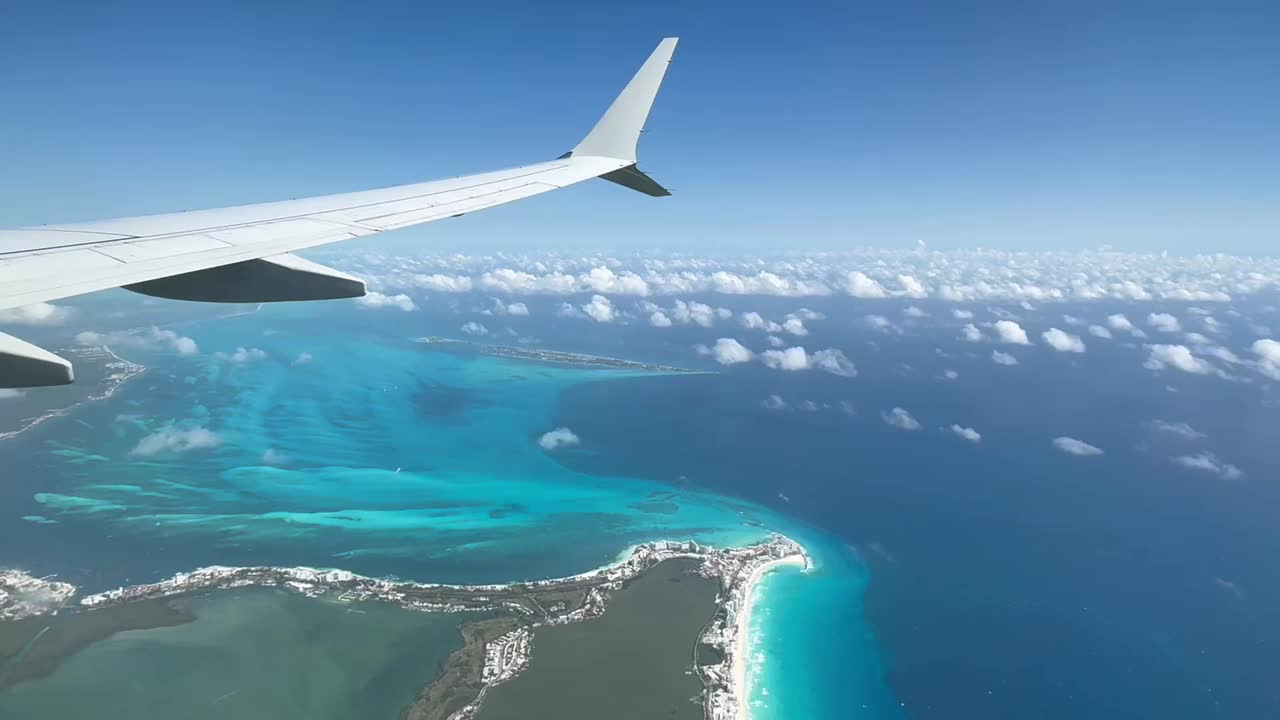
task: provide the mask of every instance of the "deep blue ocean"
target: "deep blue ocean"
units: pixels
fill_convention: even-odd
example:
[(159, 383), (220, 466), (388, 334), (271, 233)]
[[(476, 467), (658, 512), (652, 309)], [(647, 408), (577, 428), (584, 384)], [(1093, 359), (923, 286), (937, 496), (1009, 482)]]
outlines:
[[(267, 308), (258, 313), (181, 325), (203, 351), (191, 358), (145, 347), (121, 353), (150, 368), (110, 399), (0, 444), (0, 563), (63, 576), (92, 589), (145, 581), (203, 564), (308, 564), (440, 581), (495, 581), (562, 575), (595, 567), (646, 538), (694, 536), (715, 543), (745, 542), (775, 528), (804, 541), (819, 562), (816, 572), (779, 571), (761, 589), (754, 691), (758, 720), (773, 718), (1272, 718), (1280, 715), (1280, 577), (1273, 560), (1280, 552), (1280, 410), (1271, 384), (1145, 370), (1137, 341), (1091, 341), (1084, 355), (1018, 348), (1019, 366), (993, 364), (990, 346), (963, 342), (946, 306), (917, 303), (930, 314), (899, 334), (871, 330), (862, 315), (900, 311), (891, 301), (815, 300), (804, 304), (826, 314), (800, 342), (811, 349), (839, 347), (858, 365), (858, 377), (772, 370), (755, 363), (722, 369), (692, 349), (724, 335), (762, 346), (741, 329), (604, 324), (553, 316), (558, 299), (529, 300), (532, 318), (487, 319), (495, 342), (586, 352), (720, 372), (683, 375), (558, 367), (422, 345), (411, 338), (432, 334), (453, 336), (481, 297), (432, 297), (416, 312), (359, 310), (349, 303)], [(150, 455), (136, 452), (143, 437), (195, 429), (216, 433), (216, 446)], [(1064, 311), (1096, 321), (1127, 307), (1094, 304), (1018, 310), (1028, 328), (1060, 323)], [(1244, 471), (1234, 480), (1176, 467), (1170, 457), (1207, 449)], [(797, 308), (796, 300), (719, 297), (713, 303), (780, 316)], [(571, 427), (582, 443), (547, 453), (536, 444), (541, 432)], [(1065, 434), (1104, 449), (1096, 458), (1063, 454), (1050, 441)], [(912, 433), (888, 426), (880, 415), (904, 407), (922, 426)], [(1187, 440), (1156, 429), (1154, 421), (1187, 422), (1207, 437)], [(942, 429), (954, 423), (982, 431), (978, 446)], [(258, 347), (264, 357), (241, 362), (212, 355)]]

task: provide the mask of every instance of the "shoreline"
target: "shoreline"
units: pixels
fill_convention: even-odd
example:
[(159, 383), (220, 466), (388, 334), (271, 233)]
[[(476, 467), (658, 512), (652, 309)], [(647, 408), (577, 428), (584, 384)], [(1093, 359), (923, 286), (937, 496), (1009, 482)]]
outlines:
[(768, 573), (784, 567), (793, 566), (808, 571), (812, 566), (806, 553), (800, 557), (792, 556), (773, 560), (756, 567), (744, 586), (742, 610), (737, 619), (736, 635), (738, 639), (734, 646), (730, 656), (730, 662), (733, 667), (733, 685), (737, 700), (737, 713), (736, 720), (751, 720), (750, 703), (750, 693), (754, 683), (759, 683), (758, 670), (756, 677), (752, 677), (747, 668), (750, 661), (749, 653), (755, 639), (751, 634), (752, 615), (759, 601), (758, 592), (761, 582)]
[(66, 406), (48, 410), (42, 414), (25, 420), (25, 424), (14, 430), (0, 432), (0, 442), (11, 439), (37, 427), (50, 420), (69, 415), (79, 408), (87, 404), (110, 399), (120, 388), (132, 378), (142, 374), (146, 371), (146, 366), (123, 359), (107, 345), (88, 348), (73, 348), (68, 354), (77, 353), (83, 355), (94, 351), (115, 358), (104, 365), (110, 371), (104, 379), (104, 390), (97, 394), (90, 394), (78, 401)]
[[(751, 612), (760, 580), (771, 571), (784, 565), (812, 567), (804, 546), (776, 532), (768, 540), (738, 547), (714, 548), (691, 541), (664, 540), (638, 544), (612, 562), (592, 570), (563, 578), (481, 585), (450, 585), (372, 578), (342, 570), (301, 567), (239, 567), (211, 566), (177, 574), (166, 580), (77, 597), (75, 587), (46, 578), (36, 579), (19, 572), (11, 573), (11, 591), (22, 585), (23, 595), (48, 597), (48, 591), (58, 587), (57, 597), (41, 604), (0, 602), (7, 619), (23, 619), (70, 608), (84, 612), (225, 589), (249, 587), (274, 588), (313, 598), (325, 597), (345, 602), (383, 601), (408, 610), (438, 613), (492, 612), (505, 619), (504, 631), (523, 627), (536, 636), (537, 628), (587, 621), (605, 614), (613, 593), (663, 561), (680, 558), (697, 560), (696, 574), (719, 581), (717, 614), (694, 640), (718, 650), (721, 661), (694, 667), (702, 685), (705, 720), (749, 720), (748, 673)], [(511, 651), (486, 652), (489, 646), (502, 647), (526, 636), (511, 632), (501, 637), (485, 637), (473, 650), (477, 657), (460, 659), (460, 673), (454, 678), (437, 678), (424, 691), (424, 695), (454, 695), (460, 677), (481, 690), (448, 718), (455, 720), (475, 717), (485, 691), (514, 677), (526, 666), (531, 649), (527, 640), (514, 644)]]

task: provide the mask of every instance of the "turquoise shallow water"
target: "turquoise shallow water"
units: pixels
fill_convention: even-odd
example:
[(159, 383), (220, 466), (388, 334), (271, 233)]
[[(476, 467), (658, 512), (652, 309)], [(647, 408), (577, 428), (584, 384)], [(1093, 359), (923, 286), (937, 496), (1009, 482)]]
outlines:
[(492, 357), (412, 343), (411, 337), (447, 331), (409, 324), (401, 313), (364, 313), (343, 304), (321, 319), (312, 308), (270, 308), (260, 313), (184, 327), (204, 351), (197, 357), (139, 353), (150, 370), (109, 402), (87, 407), (71, 422), (39, 429), (0, 449), (19, 481), (3, 487), (5, 509), (13, 515), (0, 527), (0, 563), (60, 574), (91, 589), (145, 581), (204, 564), (330, 565), (368, 574), (450, 582), (493, 582), (568, 575), (601, 565), (634, 543), (659, 538), (694, 538), (714, 544), (746, 544), (778, 529), (806, 542), (819, 564), (812, 574), (781, 571), (766, 581), (757, 620), (760, 681), (753, 687), (760, 718), (830, 716), (830, 684), (868, 709), (863, 718), (893, 706), (881, 682), (877, 650), (857, 603), (868, 578), (843, 545), (766, 508), (701, 488), (678, 477), (646, 478), (580, 471), (594, 456), (591, 418), (573, 421), (582, 444), (547, 452), (536, 441), (556, 426), (561, 392), (587, 383), (607, 387), (654, 378), (652, 373), (559, 366)]

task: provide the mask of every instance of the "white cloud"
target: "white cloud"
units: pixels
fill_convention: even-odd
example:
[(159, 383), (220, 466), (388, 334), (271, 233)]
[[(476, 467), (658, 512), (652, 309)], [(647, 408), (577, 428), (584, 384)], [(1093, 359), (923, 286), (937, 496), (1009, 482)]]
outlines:
[(682, 324), (694, 324), (704, 327), (712, 327), (718, 314), (711, 306), (694, 301), (688, 302), (676, 299), (672, 312), (672, 317)]
[(866, 324), (873, 329), (883, 331), (890, 331), (898, 329), (886, 316), (875, 314), (869, 314), (864, 317)]
[(812, 367), (838, 376), (852, 378), (858, 374), (855, 366), (840, 349), (829, 348), (813, 353), (810, 360)]
[(982, 332), (972, 323), (967, 323), (963, 328), (963, 339), (970, 342), (980, 342), (983, 338)]
[(739, 320), (740, 324), (745, 328), (750, 329), (759, 329), (763, 330), (767, 328), (768, 322), (757, 312), (745, 312), (740, 315)]
[(562, 302), (558, 307), (556, 313), (557, 317), (572, 318), (582, 318), (586, 317), (578, 308), (567, 302)]
[(598, 295), (593, 295), (590, 301), (581, 307), (582, 312), (595, 321), (599, 323), (609, 323), (613, 322), (616, 316), (615, 310), (610, 300), (604, 296)]
[(1129, 319), (1123, 314), (1112, 314), (1107, 317), (1107, 323), (1113, 330), (1133, 333), (1137, 330)]
[(730, 365), (748, 362), (755, 356), (751, 351), (736, 340), (731, 338), (719, 338), (713, 347), (699, 346), (699, 352), (713, 357), (717, 363), (724, 365)]
[(1103, 450), (1097, 447), (1080, 440), (1070, 437), (1062, 436), (1054, 439), (1053, 444), (1056, 448), (1063, 452), (1074, 455), (1083, 456), (1094, 456), (1103, 454)]
[(999, 351), (993, 351), (991, 356), (993, 361), (997, 364), (1008, 366), (1014, 366), (1019, 364), (1017, 359), (1013, 355)]
[(1030, 342), (1024, 329), (1016, 322), (1009, 320), (998, 320), (993, 326), (1000, 342), (1008, 344), (1029, 345)]
[(1113, 337), (1111, 331), (1105, 327), (1096, 324), (1094, 325), (1089, 325), (1088, 332), (1095, 337), (1106, 339)]
[(948, 427), (950, 431), (959, 437), (975, 444), (980, 443), (981, 439), (981, 433), (970, 427), (964, 427), (957, 424), (953, 424)]
[(770, 335), (767, 339), (769, 345), (773, 348), (781, 348), (785, 346), (785, 341), (780, 338), (776, 336)]
[(916, 306), (908, 306), (902, 311), (905, 316), (915, 318), (920, 318), (928, 316), (928, 313), (922, 309)]
[(1057, 328), (1051, 328), (1041, 335), (1046, 344), (1060, 352), (1065, 352), (1082, 353), (1086, 351), (1086, 347), (1079, 336), (1067, 333)]
[(802, 320), (797, 317), (793, 317), (786, 320), (782, 323), (782, 329), (788, 333), (797, 336), (804, 336), (808, 335), (808, 331), (805, 327)]
[(894, 407), (893, 409), (881, 413), (882, 420), (891, 426), (902, 430), (913, 431), (919, 430), (921, 426), (919, 422), (914, 418), (904, 409), (900, 407)]
[(767, 350), (761, 354), (762, 361), (768, 367), (788, 371), (805, 370), (809, 368), (809, 359), (805, 349), (797, 346), (788, 348), (784, 350)]
[(525, 303), (521, 302), (516, 302), (505, 305), (506, 314), (518, 317), (526, 317), (530, 315), (529, 309)]
[(929, 293), (925, 286), (910, 275), (898, 275), (898, 280), (903, 288), (902, 294), (907, 297), (920, 299), (928, 297)]
[(788, 408), (788, 405), (782, 397), (776, 394), (771, 394), (766, 400), (762, 402), (762, 406), (770, 410), (784, 410)]
[(12, 308), (0, 309), (0, 324), (13, 324), (35, 326), (60, 326), (76, 314), (73, 309), (54, 305), (44, 302), (35, 303)]
[(0, 388), (0, 400), (11, 399), (16, 399), (24, 397), (26, 393), (24, 390), (7, 388)]
[(1170, 367), (1186, 372), (1196, 374), (1208, 374), (1214, 369), (1208, 362), (1195, 357), (1187, 347), (1182, 345), (1169, 345), (1159, 344), (1149, 346), (1149, 355), (1143, 366), (1153, 370), (1159, 370)]
[(879, 299), (887, 297), (887, 293), (880, 284), (860, 271), (850, 271), (846, 277), (846, 289), (849, 294), (856, 298)]
[(196, 450), (213, 448), (222, 444), (219, 436), (204, 427), (195, 427), (180, 429), (170, 426), (142, 438), (130, 452), (130, 455), (141, 457), (150, 457), (162, 454), (178, 454)]
[(216, 358), (236, 364), (245, 364), (260, 361), (266, 359), (268, 353), (258, 348), (251, 348), (237, 347), (233, 353), (227, 353), (219, 352), (214, 354)]
[(974, 313), (970, 311), (961, 309), (952, 309), (952, 316), (957, 319), (968, 320), (973, 319)]
[(553, 451), (561, 447), (576, 446), (580, 444), (580, 439), (573, 431), (566, 427), (561, 427), (543, 434), (539, 439), (538, 443), (545, 451)]
[(152, 327), (145, 338), (154, 343), (164, 346), (180, 355), (186, 356), (198, 354), (198, 346), (193, 339), (178, 334), (174, 331)]
[(302, 352), (292, 361), (291, 365), (296, 366), (310, 364), (314, 359), (312, 354), (308, 352)]
[(1250, 349), (1259, 357), (1259, 370), (1272, 379), (1280, 380), (1280, 342), (1269, 338), (1255, 340)]
[(804, 307), (803, 307), (788, 315), (788, 317), (797, 317), (804, 320), (815, 321), (822, 320), (826, 317), (823, 313)]
[(672, 321), (667, 315), (660, 311), (654, 311), (649, 318), (649, 324), (654, 327), (661, 327), (663, 328), (672, 326)]
[(441, 274), (418, 274), (413, 276), (413, 284), (420, 288), (438, 292), (470, 292), (473, 288), (473, 282), (470, 277), (462, 276), (452, 276)]
[(478, 322), (470, 321), (460, 327), (461, 332), (467, 335), (474, 336), (482, 336), (487, 335), (489, 331), (486, 326)]
[(1180, 323), (1176, 317), (1167, 313), (1152, 313), (1148, 315), (1147, 323), (1158, 331), (1169, 333), (1179, 332), (1181, 329)]
[(359, 306), (370, 309), (395, 308), (407, 312), (415, 310), (417, 306), (409, 296), (404, 294), (388, 295), (374, 291), (370, 291), (365, 296), (354, 299)]
[(1174, 463), (1187, 468), (1205, 471), (1227, 479), (1237, 479), (1243, 476), (1243, 472), (1237, 466), (1220, 461), (1212, 452), (1206, 451), (1195, 455), (1185, 455), (1172, 458)]
[(1151, 425), (1155, 430), (1177, 436), (1184, 439), (1191, 440), (1204, 439), (1206, 434), (1195, 429), (1187, 423), (1183, 422), (1174, 423), (1170, 422), (1157, 420), (1152, 422)]
[(945, 369), (943, 372), (943, 377), (948, 380), (954, 380), (959, 377), (959, 373), (952, 369)]

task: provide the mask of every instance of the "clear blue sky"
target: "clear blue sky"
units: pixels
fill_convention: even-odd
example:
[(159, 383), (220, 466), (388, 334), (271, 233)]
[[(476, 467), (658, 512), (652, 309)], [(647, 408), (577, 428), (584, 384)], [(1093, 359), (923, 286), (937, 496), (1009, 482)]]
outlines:
[(338, 8), (315, 2), (113, 3), (52, 1), (11, 3), (0, 17), (0, 226), (91, 219), (328, 193), (479, 171), (553, 157), (574, 145), (663, 35), (680, 35), (682, 43), (640, 149), (641, 164), (677, 193), (660, 201), (598, 183), (380, 240), (396, 248), (667, 248), (714, 251), (929, 245), (936, 247), (1075, 248), (1107, 244), (1132, 249), (1276, 254), (1280, 238), (1280, 4), (1274, 2), (708, 2), (604, 2), (354, 3)]

